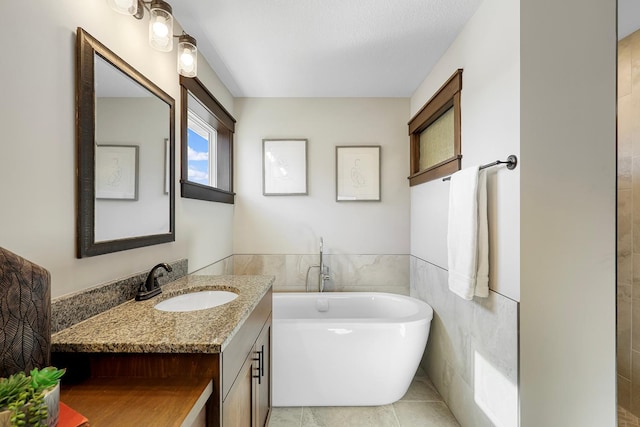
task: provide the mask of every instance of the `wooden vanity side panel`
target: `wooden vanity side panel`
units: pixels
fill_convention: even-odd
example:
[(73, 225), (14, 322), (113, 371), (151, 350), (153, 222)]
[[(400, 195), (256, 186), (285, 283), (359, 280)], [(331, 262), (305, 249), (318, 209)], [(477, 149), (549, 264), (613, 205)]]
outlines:
[(252, 349), (257, 338), (265, 323), (270, 317), (272, 310), (272, 291), (270, 288), (248, 318), (227, 346), (222, 353), (222, 395), (224, 400), (229, 392), (240, 371), (245, 359)]

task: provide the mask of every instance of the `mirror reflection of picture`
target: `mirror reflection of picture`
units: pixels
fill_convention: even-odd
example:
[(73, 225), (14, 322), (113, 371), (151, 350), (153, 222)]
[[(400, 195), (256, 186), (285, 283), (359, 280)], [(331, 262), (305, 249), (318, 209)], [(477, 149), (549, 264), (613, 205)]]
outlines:
[(98, 145), (96, 149), (96, 199), (130, 200), (134, 201), (138, 199), (138, 175), (137, 171), (138, 167), (138, 146), (134, 145), (124, 145), (120, 146), (112, 145)]
[(336, 201), (380, 201), (380, 146), (336, 146)]

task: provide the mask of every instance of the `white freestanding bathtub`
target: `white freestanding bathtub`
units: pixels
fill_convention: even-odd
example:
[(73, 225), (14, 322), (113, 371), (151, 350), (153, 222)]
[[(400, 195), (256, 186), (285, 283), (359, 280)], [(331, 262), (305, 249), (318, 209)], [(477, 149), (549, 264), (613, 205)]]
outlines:
[(272, 406), (368, 406), (389, 404), (398, 400), (405, 394), (416, 372), (427, 342), (433, 311), (429, 305), (419, 299), (393, 294), (361, 292), (335, 292), (331, 293), (275, 293), (273, 297)]

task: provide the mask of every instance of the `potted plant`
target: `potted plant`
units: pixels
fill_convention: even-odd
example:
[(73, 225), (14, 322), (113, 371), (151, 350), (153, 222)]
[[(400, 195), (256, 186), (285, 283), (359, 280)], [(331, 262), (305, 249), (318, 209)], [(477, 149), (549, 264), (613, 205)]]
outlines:
[(23, 371), (5, 378), (0, 378), (0, 427), (18, 426), (41, 427), (51, 427), (57, 425), (59, 406), (59, 379), (65, 373), (64, 369), (60, 370), (54, 367), (46, 367), (42, 369), (34, 368), (28, 377)]

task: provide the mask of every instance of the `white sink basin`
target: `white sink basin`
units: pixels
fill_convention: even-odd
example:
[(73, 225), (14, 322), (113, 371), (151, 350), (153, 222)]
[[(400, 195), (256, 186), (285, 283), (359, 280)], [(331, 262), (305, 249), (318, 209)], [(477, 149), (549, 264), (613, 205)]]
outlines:
[(179, 295), (160, 302), (153, 307), (159, 310), (171, 312), (185, 312), (206, 309), (218, 306), (232, 301), (239, 296), (238, 294), (228, 291), (211, 290), (213, 291), (202, 291)]

